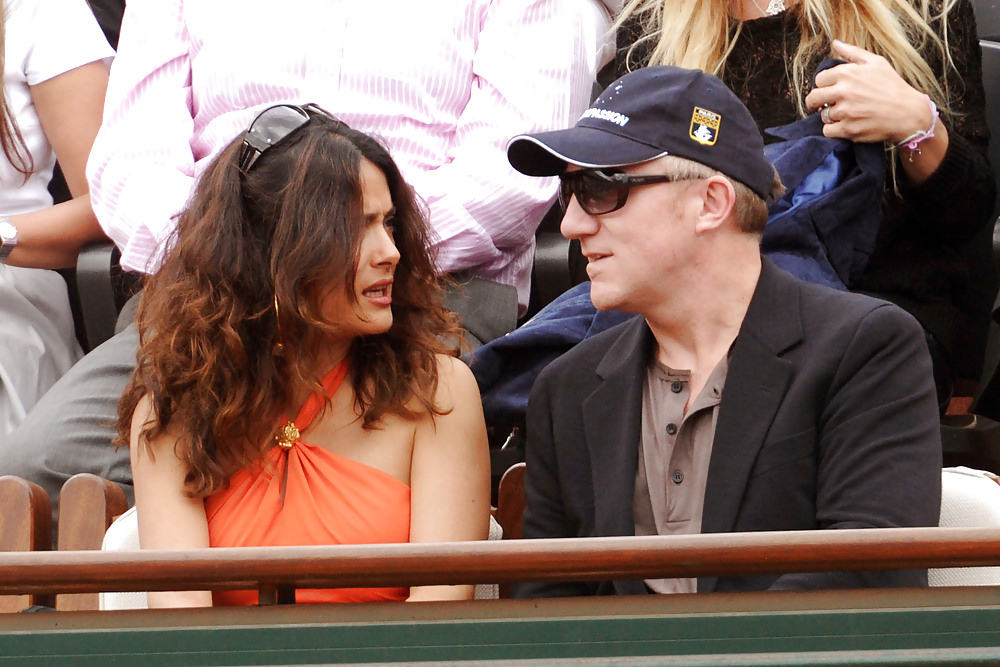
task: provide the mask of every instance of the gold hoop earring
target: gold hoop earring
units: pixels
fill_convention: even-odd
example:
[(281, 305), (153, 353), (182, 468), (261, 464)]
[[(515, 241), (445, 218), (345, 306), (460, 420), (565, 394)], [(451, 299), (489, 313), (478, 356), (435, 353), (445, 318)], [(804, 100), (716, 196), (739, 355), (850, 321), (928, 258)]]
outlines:
[(274, 305), (276, 320), (276, 342), (274, 348), (274, 353), (279, 356), (284, 354), (284, 345), (283, 345), (280, 327), (280, 314), (277, 296), (275, 293), (274, 298)]

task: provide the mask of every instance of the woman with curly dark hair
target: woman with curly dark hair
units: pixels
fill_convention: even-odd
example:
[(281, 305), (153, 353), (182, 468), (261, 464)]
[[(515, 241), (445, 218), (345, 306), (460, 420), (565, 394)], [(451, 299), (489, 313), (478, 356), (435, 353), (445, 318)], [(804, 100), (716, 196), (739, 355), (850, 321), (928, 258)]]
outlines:
[[(314, 106), (279, 105), (262, 111), (244, 135), (230, 144), (205, 172), (187, 209), (181, 214), (172, 247), (160, 270), (145, 285), (137, 321), (141, 338), (138, 365), (119, 407), (119, 441), (130, 445), (141, 546), (151, 549), (304, 544), (341, 544), (485, 539), (489, 520), (489, 463), (479, 392), (469, 370), (444, 341), (460, 339), (457, 323), (441, 303), (441, 289), (427, 250), (426, 224), (412, 193), (386, 150), (369, 136), (349, 128)], [(298, 591), (298, 601), (471, 598), (470, 587)], [(253, 591), (149, 593), (150, 606), (195, 606), (256, 603)]]

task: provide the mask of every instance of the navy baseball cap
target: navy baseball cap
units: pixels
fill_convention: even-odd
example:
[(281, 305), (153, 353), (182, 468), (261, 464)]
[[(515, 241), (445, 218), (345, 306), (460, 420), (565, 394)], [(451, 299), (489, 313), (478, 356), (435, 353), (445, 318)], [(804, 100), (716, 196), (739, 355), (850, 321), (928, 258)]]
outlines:
[(584, 168), (608, 168), (632, 165), (668, 155), (686, 158), (714, 169), (744, 184), (767, 201), (770, 197), (775, 170), (765, 155), (763, 139), (749, 111), (720, 79), (703, 71), (667, 66), (641, 68), (622, 77), (610, 85), (570, 129), (515, 136), (507, 145), (508, 159), (515, 169), (529, 176), (551, 176), (561, 174), (569, 163)]

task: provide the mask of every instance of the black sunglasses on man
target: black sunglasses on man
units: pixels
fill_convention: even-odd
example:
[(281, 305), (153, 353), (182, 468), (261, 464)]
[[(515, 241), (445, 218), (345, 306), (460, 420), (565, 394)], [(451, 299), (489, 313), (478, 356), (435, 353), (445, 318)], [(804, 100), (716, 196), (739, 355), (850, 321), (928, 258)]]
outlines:
[(559, 202), (565, 211), (571, 198), (575, 196), (579, 205), (588, 215), (601, 215), (615, 211), (623, 207), (627, 201), (629, 190), (634, 187), (685, 180), (690, 180), (666, 175), (632, 175), (617, 170), (599, 169), (586, 169), (560, 174)]

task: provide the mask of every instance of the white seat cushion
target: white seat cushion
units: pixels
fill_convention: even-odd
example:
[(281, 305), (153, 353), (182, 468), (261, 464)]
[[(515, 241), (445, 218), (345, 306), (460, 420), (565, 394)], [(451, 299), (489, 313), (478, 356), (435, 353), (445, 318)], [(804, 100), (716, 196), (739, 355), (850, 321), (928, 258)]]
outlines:
[[(478, 584), (475, 588), (474, 599), (495, 599), (499, 598), (499, 586), (496, 584)], [(491, 515), (488, 540), (501, 540), (503, 536), (503, 530), (499, 523)]]
[[(108, 529), (102, 544), (102, 550), (111, 551), (122, 551), (139, 550), (138, 526), (136, 508), (133, 506), (114, 521)], [(104, 610), (129, 609), (144, 609), (148, 607), (147, 594), (143, 592), (101, 592), (99, 596), (99, 609)]]
[[(989, 472), (962, 467), (942, 469), (942, 500), (939, 527), (1000, 527), (1000, 481), (996, 475)], [(930, 586), (1000, 585), (1000, 567), (972, 567), (965, 568), (929, 569), (928, 575)]]

